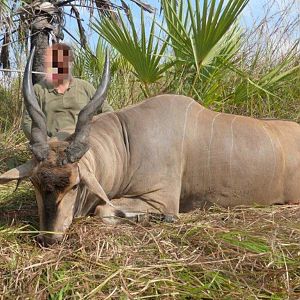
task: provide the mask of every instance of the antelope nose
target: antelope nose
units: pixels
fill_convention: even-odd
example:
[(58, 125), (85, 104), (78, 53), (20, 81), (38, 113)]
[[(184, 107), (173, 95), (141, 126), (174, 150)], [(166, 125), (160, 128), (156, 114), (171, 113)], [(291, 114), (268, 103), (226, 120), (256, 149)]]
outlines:
[(63, 236), (58, 235), (56, 236), (50, 236), (42, 234), (40, 234), (36, 237), (36, 241), (42, 246), (47, 247), (59, 242), (63, 239)]
[(43, 235), (40, 234), (36, 236), (35, 239), (38, 244), (43, 245), (44, 245), (44, 240)]

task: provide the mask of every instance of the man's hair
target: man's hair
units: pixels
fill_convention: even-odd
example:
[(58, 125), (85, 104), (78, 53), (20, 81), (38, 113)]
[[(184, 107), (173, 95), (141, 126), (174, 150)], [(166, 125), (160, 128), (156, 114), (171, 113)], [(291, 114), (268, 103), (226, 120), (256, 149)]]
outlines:
[(64, 43), (55, 43), (57, 44), (53, 44), (50, 48), (52, 49), (52, 56), (54, 60), (56, 56), (57, 58), (58, 52), (59, 51), (63, 50), (63, 57), (68, 57), (68, 59), (70, 62), (74, 62), (74, 56), (72, 48), (68, 45)]

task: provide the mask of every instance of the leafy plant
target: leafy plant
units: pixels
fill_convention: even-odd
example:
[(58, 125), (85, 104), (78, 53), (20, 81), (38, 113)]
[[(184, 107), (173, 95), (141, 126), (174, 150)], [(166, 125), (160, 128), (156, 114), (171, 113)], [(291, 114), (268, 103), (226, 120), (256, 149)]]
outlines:
[[(194, 65), (199, 74), (201, 67), (211, 65), (216, 57), (222, 57), (231, 56), (237, 39), (236, 38), (239, 30), (236, 24), (237, 18), (249, 1), (250, 0), (237, 0), (229, 1), (224, 8), (224, 1), (219, 1), (213, 0), (209, 2), (204, 0), (202, 6), (198, 0), (194, 2), (190, 0), (185, 1), (179, 0), (162, 0), (164, 11), (164, 15), (167, 26), (166, 32), (169, 36), (171, 40), (171, 45), (177, 60), (183, 63)], [(230, 34), (227, 33), (231, 30)]]
[[(220, 110), (245, 103), (254, 99), (264, 107), (264, 102), (269, 102), (270, 96), (274, 99), (279, 98), (274, 94), (281, 89), (285, 89), (290, 82), (299, 79), (299, 65), (295, 63), (297, 44), (292, 47), (289, 53), (285, 54), (280, 60), (274, 59), (271, 55), (274, 51), (274, 45), (266, 39), (265, 44), (252, 48), (253, 57), (249, 61), (249, 53), (243, 55), (243, 51), (249, 37), (240, 27), (238, 17), (249, 1), (245, 0), (223, 1), (202, 1), (162, 0), (162, 5), (164, 9), (164, 16), (167, 26), (160, 25), (170, 40), (169, 44), (175, 57), (176, 65), (175, 71), (177, 75), (173, 88), (179, 93), (186, 94), (199, 100), (207, 106), (211, 106), (215, 109)], [(264, 55), (270, 60), (261, 66)], [(186, 82), (183, 86), (178, 82)]]
[(151, 93), (149, 88), (149, 84), (157, 82), (168, 69), (172, 66), (172, 62), (167, 62), (163, 61), (164, 55), (168, 44), (167, 41), (162, 41), (155, 36), (156, 21), (154, 17), (150, 27), (149, 36), (147, 36), (144, 15), (142, 10), (139, 27), (141, 28), (141, 32), (139, 36), (131, 14), (129, 13), (128, 17), (129, 29), (121, 14), (119, 12), (119, 21), (113, 19), (105, 18), (100, 21), (96, 21), (93, 25), (95, 30), (108, 42), (132, 65), (134, 74), (143, 85), (144, 91), (148, 97)]

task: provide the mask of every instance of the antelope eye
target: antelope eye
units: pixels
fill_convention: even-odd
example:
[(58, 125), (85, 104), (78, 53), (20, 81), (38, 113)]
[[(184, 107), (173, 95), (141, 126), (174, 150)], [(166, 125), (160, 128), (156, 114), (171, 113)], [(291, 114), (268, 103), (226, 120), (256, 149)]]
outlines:
[(74, 187), (73, 185), (72, 190), (76, 190), (78, 186), (78, 184), (74, 185)]

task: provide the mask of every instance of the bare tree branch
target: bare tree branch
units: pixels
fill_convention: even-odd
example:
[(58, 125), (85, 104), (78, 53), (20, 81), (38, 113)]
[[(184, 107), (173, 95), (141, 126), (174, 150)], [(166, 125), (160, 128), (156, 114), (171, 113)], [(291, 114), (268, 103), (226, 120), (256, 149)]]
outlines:
[(87, 44), (87, 40), (85, 35), (85, 31), (83, 27), (80, 19), (80, 15), (79, 12), (76, 7), (72, 5), (71, 12), (74, 12), (75, 16), (76, 16), (78, 28), (80, 36), (81, 45), (85, 48), (86, 48)]
[(151, 6), (150, 5), (143, 2), (139, 0), (129, 0), (133, 2), (146, 11), (150, 13), (154, 13), (155, 11), (155, 9)]

